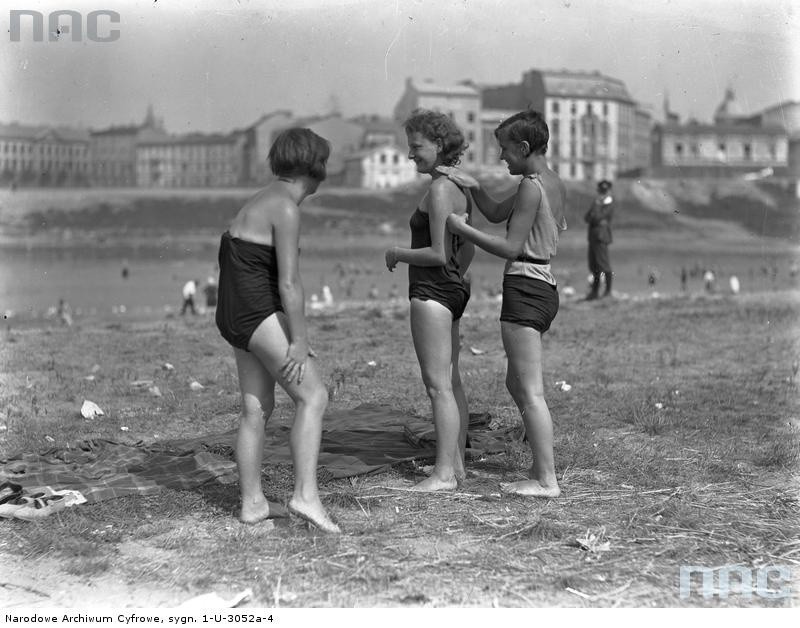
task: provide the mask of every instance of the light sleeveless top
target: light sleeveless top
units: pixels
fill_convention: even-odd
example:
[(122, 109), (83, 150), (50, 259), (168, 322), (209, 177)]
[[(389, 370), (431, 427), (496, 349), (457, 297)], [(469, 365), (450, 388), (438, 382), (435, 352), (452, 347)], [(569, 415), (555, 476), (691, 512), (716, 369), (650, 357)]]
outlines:
[[(531, 230), (523, 246), (521, 257), (530, 259), (547, 260), (556, 253), (557, 249), (559, 231), (567, 229), (566, 221), (563, 217), (559, 225), (554, 216), (545, 190), (538, 174), (525, 175), (539, 187), (541, 199)], [(507, 260), (504, 273), (508, 275), (519, 275), (541, 280), (555, 286), (557, 282), (551, 271), (550, 264), (538, 264), (517, 260)], [(516, 209), (516, 204), (511, 213)]]

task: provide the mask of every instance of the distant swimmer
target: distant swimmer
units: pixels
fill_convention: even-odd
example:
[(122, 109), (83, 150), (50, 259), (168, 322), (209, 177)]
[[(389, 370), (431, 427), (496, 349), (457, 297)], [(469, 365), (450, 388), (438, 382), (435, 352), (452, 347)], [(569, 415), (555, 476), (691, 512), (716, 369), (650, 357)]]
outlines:
[(180, 313), (181, 316), (185, 315), (188, 308), (194, 316), (197, 314), (194, 301), (194, 297), (196, 296), (198, 282), (195, 280), (189, 280), (184, 285), (182, 291), (183, 302)]

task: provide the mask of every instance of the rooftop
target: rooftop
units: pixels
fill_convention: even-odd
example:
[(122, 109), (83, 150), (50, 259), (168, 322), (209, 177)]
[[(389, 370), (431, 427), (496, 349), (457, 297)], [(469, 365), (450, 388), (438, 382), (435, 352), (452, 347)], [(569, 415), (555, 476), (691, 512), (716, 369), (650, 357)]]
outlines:
[(607, 99), (633, 103), (633, 99), (628, 92), (624, 82), (618, 79), (606, 76), (598, 72), (572, 71), (563, 70), (557, 71), (548, 71), (541, 71), (547, 96), (572, 97)]
[(407, 84), (421, 94), (439, 94), (453, 96), (478, 97), (480, 94), (479, 90), (473, 85), (469, 84), (440, 84), (427, 79), (420, 82), (415, 82), (408, 78)]

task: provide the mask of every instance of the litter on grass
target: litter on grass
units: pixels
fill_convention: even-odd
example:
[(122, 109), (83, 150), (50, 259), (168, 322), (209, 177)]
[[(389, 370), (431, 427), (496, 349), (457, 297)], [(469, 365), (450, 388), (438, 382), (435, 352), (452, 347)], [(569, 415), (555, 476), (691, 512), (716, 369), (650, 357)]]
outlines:
[(189, 599), (180, 604), (175, 608), (188, 609), (231, 608), (235, 607), (252, 596), (252, 590), (248, 588), (236, 594), (231, 599), (226, 599), (215, 593), (209, 593), (200, 595)]
[(84, 400), (83, 404), (80, 410), (81, 415), (85, 418), (91, 420), (104, 415), (104, 411), (95, 403), (89, 400)]

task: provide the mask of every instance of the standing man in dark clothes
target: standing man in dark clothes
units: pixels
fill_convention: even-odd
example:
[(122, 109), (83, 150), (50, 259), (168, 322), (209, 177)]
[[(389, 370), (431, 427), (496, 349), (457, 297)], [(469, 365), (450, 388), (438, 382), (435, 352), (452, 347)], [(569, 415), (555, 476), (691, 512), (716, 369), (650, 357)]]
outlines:
[(593, 276), (592, 289), (585, 299), (592, 300), (598, 299), (601, 277), (601, 273), (605, 274), (606, 282), (603, 297), (610, 296), (612, 288), (612, 271), (609, 258), (608, 246), (612, 241), (611, 226), (614, 203), (611, 193), (612, 183), (607, 180), (601, 180), (597, 186), (597, 196), (585, 216), (585, 220), (588, 224), (588, 260), (589, 268)]

